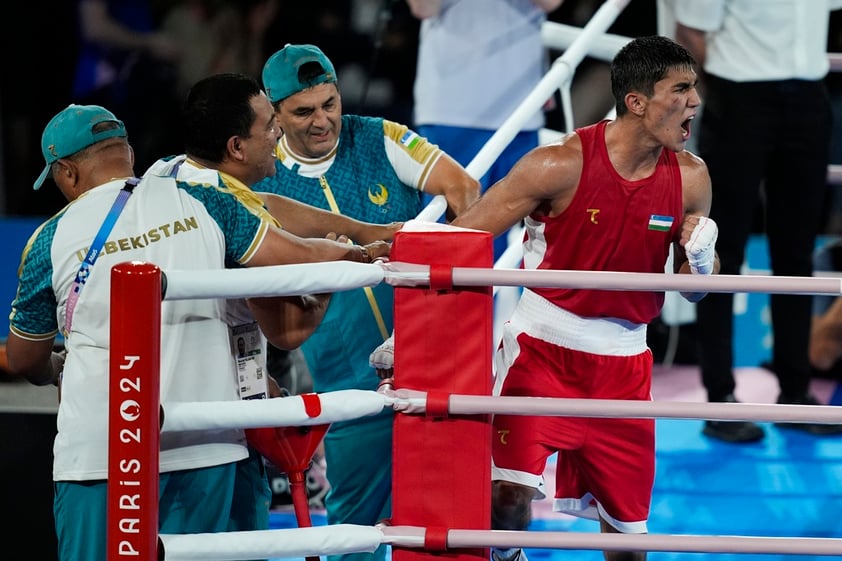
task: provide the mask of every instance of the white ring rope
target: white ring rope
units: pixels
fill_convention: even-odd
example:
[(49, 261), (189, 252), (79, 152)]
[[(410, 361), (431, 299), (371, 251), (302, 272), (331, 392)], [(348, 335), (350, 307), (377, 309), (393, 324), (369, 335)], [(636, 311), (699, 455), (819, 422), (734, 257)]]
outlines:
[(209, 402), (174, 402), (162, 404), (163, 415), (162, 432), (175, 431), (294, 426), (309, 426), (356, 419), (376, 414), (389, 405), (389, 400), (383, 395), (373, 391), (359, 390), (340, 390), (309, 396), (320, 403), (320, 414), (312, 417), (307, 411), (304, 397), (300, 395), (274, 399)]
[[(553, 532), (462, 530), (447, 531), (447, 546), (453, 548), (514, 547), (582, 550), (658, 551), (702, 553), (778, 553), (824, 555), (842, 555), (842, 539), (828, 538), (775, 538), (732, 536), (672, 535), (568, 532)], [(388, 543), (405, 547), (423, 547), (425, 528), (393, 526), (385, 526), (382, 531)]]
[[(836, 406), (744, 403), (697, 403), (678, 401), (632, 401), (628, 400), (493, 396), (450, 394), (448, 398), (448, 413), (452, 415), (505, 414), (513, 415), (618, 418), (652, 418), (771, 421), (776, 422), (804, 422), (824, 424), (842, 424), (842, 408)], [(161, 431), (173, 431), (292, 426), (310, 426), (354, 419), (379, 413), (386, 407), (408, 414), (427, 414), (427, 393), (415, 390), (399, 389), (386, 394), (363, 390), (342, 390), (314, 395), (321, 405), (321, 413), (316, 416), (308, 415), (301, 395), (277, 399), (222, 402), (163, 403), (164, 419)]]
[[(475, 267), (452, 267), (452, 286), (466, 287), (487, 286), (551, 287), (596, 290), (618, 290), (701, 292), (758, 292), (770, 294), (827, 294), (842, 295), (842, 279), (836, 278), (755, 275), (704, 275), (602, 271), (495, 269)], [(384, 281), (394, 286), (409, 287), (429, 284), (431, 266), (396, 262), (381, 264), (387, 270)]]
[[(334, 262), (220, 270), (180, 270), (164, 271), (166, 282), (164, 300), (212, 298), (238, 298), (297, 295), (339, 291), (376, 285), (384, 281), (392, 286), (411, 287), (430, 285), (430, 266), (397, 262), (367, 264), (338, 261)], [(842, 277), (800, 277), (757, 275), (703, 275), (562, 270), (531, 270), (500, 268), (452, 267), (452, 285), (461, 287), (496, 286), (579, 288), (594, 290), (619, 290), (706, 292), (755, 292), (771, 294), (842, 295)], [(518, 252), (512, 251), (509, 255), (515, 260)]]
[[(176, 535), (170, 534), (159, 535), (164, 551), (164, 561), (231, 561), (264, 557), (298, 557), (373, 551), (381, 544), (410, 548), (424, 548), (427, 528), (411, 526), (366, 526), (338, 524), (327, 526), (296, 529)], [(828, 556), (842, 555), (842, 538), (816, 538), (680, 535), (636, 534), (543, 531), (539, 532), (449, 529), (447, 533), (446, 546), (452, 548), (516, 547), (573, 550), (606, 550), (654, 552), (717, 553), (735, 553), (756, 554), (773, 553)]]
[[(582, 32), (582, 28), (552, 21), (545, 21), (542, 25), (541, 31), (542, 45), (560, 51), (565, 51), (577, 41)], [(603, 33), (597, 37), (595, 42), (588, 45), (588, 56), (607, 62), (611, 62), (619, 50), (630, 41), (630, 37), (607, 33)]]
[(465, 415), (482, 414), (500, 414), (540, 416), (566, 416), (616, 418), (653, 418), (766, 421), (783, 422), (805, 422), (825, 424), (842, 424), (842, 408), (837, 406), (742, 403), (698, 403), (674, 401), (643, 401), (596, 399), (517, 397), (508, 396), (498, 397), (462, 395), (451, 395), (449, 399), (449, 410), (451, 414)]
[(838, 185), (842, 184), (842, 165), (836, 164), (830, 164), (828, 167), (828, 174), (827, 179), (830, 184), (834, 185)]
[(312, 527), (296, 529), (244, 531), (234, 532), (189, 534), (158, 534), (164, 550), (164, 561), (234, 561), (247, 559), (301, 557), (316, 555), (341, 554), (359, 552), (372, 552), (383, 543), (383, 532), (377, 527), (338, 524), (324, 527)]
[[(494, 269), (508, 269), (517, 268), (518, 264), (522, 261), (523, 255), (523, 247), (521, 243), (509, 244), (505, 251), (500, 256), (494, 265)], [(510, 236), (510, 239), (522, 239), (524, 228), (518, 225), (513, 227), (513, 232)]]
[(384, 280), (384, 270), (376, 265), (345, 261), (315, 263), (201, 271), (193, 270), (169, 270), (164, 272), (164, 300), (176, 300), (210, 298), (246, 298), (258, 296), (288, 296), (340, 291), (377, 285)]
[(445, 213), (447, 206), (447, 202), (444, 195), (436, 195), (424, 208), (416, 217), (416, 220), (428, 222), (436, 222)]
[(828, 53), (828, 57), (830, 65), (830, 70), (833, 72), (842, 72), (842, 53)]

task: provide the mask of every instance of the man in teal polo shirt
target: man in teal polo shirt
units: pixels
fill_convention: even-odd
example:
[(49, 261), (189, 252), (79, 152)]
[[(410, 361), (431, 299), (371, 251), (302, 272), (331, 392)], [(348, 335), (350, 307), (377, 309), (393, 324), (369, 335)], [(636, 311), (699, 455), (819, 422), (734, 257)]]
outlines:
[[(335, 67), (320, 49), (312, 45), (287, 45), (268, 59), (263, 70), (263, 84), (284, 134), (277, 144), (276, 174), (253, 186), (254, 191), (272, 192), (360, 220), (375, 223), (402, 222), (416, 217), (423, 207), (422, 194), (443, 195), (447, 201), (446, 219), (452, 219), (479, 197), (479, 184), (455, 160), (406, 126), (385, 119), (343, 114)], [(323, 322), (302, 348), (317, 393), (345, 389), (376, 389), (380, 378), (369, 364), (369, 353), (384, 342), (392, 330), (393, 291), (386, 283), (376, 287), (334, 294)], [(333, 424), (325, 438), (325, 451), (330, 489), (325, 501), (329, 524), (347, 523), (371, 525), (391, 515), (391, 481), (392, 417), (388, 411), (379, 416)], [(343, 555), (345, 561), (384, 559), (385, 546), (373, 554)]]

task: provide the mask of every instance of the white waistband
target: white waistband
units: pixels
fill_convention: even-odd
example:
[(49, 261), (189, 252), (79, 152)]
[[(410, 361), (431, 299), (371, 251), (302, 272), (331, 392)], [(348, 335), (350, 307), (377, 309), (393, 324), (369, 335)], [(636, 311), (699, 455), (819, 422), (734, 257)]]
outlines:
[(563, 309), (528, 289), (524, 289), (523, 293), (511, 320), (512, 326), (522, 330), (537, 338), (559, 346), (589, 353), (613, 356), (631, 356), (639, 354), (647, 350), (646, 332), (647, 324), (637, 324), (617, 318), (586, 318)]

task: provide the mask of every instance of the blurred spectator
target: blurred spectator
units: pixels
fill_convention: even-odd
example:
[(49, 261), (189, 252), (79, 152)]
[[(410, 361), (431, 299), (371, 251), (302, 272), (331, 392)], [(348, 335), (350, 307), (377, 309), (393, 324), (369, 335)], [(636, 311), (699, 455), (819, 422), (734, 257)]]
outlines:
[(72, 102), (80, 104), (94, 104), (107, 107), (121, 117), (132, 134), (137, 169), (145, 169), (163, 153), (174, 153), (180, 150), (181, 143), (173, 134), (171, 123), (177, 119), (178, 103), (176, 96), (176, 65), (181, 56), (178, 44), (160, 30), (156, 22), (151, 0), (77, 0), (79, 42), (80, 46), (72, 92)]
[[(809, 360), (815, 376), (842, 380), (842, 297), (829, 295), (814, 296), (813, 314), (811, 326), (809, 349)], [(828, 276), (834, 273), (842, 273), (842, 240), (837, 239), (822, 246), (814, 253), (814, 264), (817, 275)]]
[[(417, 70), (414, 89), (414, 123), (419, 133), (448, 153), (464, 166), (468, 165), (493, 135), (521, 104), (542, 79), (548, 67), (547, 54), (541, 40), (541, 27), (549, 13), (559, 7), (563, 0), (406, 0), (413, 15), (421, 20)], [(538, 109), (527, 121), (481, 179), (483, 192), (507, 174), (512, 165), (528, 151), (539, 145), (538, 132), (545, 122), (543, 113)], [(495, 238), (495, 259), (500, 257), (508, 243), (506, 235)]]
[(176, 88), (180, 98), (196, 81), (211, 75), (223, 73), (244, 73), (259, 80), (264, 59), (264, 38), (267, 30), (274, 20), (278, 11), (278, 0), (245, 0), (238, 2), (227, 0), (183, 0), (164, 14), (161, 29), (177, 46), (182, 54), (177, 66)]

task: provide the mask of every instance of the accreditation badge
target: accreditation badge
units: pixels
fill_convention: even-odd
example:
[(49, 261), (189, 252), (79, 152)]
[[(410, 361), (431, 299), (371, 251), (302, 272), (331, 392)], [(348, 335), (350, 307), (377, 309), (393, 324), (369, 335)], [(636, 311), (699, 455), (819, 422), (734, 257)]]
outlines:
[(245, 324), (229, 327), (233, 355), (236, 363), (238, 380), (238, 389), (240, 398), (244, 400), (268, 398), (268, 391), (266, 362), (263, 351), (262, 338), (256, 321)]

